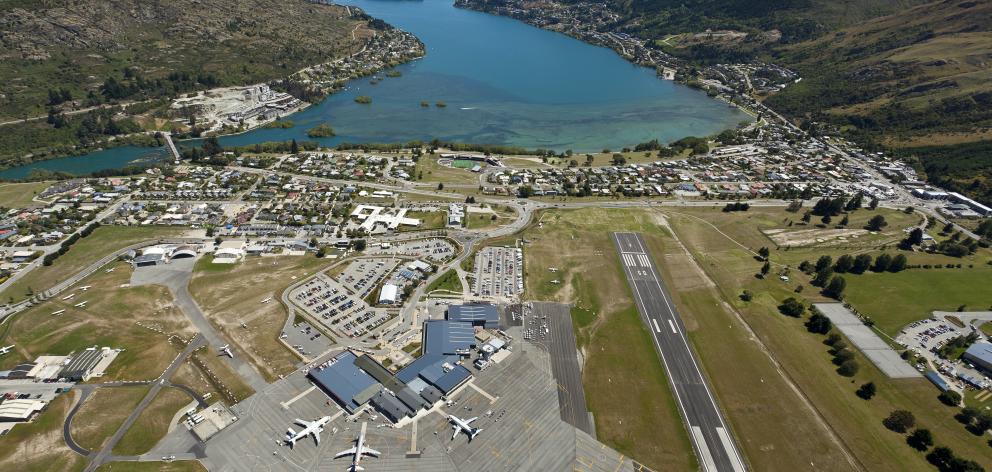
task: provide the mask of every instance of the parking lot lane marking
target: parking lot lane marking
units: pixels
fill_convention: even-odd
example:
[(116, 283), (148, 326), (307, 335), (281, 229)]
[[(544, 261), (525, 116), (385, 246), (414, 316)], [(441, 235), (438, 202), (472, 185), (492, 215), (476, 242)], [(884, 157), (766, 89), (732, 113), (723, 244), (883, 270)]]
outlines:
[(673, 334), (678, 334), (678, 332), (672, 320), (670, 318), (668, 321)]
[(713, 457), (702, 433), (700, 427), (696, 426), (692, 426), (691, 430), (701, 454), (702, 458), (702, 467), (704, 471), (716, 471), (717, 469)]
[(658, 324), (656, 319), (653, 319), (651, 320), (654, 326), (656, 332), (660, 334), (661, 332)]
[(736, 451), (725, 429), (717, 426), (716, 431), (725, 450), (731, 461), (731, 464), (735, 472), (744, 472), (744, 467), (741, 460)]

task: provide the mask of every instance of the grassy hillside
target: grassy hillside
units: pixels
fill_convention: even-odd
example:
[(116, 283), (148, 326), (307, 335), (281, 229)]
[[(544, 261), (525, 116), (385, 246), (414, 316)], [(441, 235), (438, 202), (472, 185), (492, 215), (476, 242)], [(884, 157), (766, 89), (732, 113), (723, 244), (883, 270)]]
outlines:
[(992, 68), (988, 62), (992, 50), (992, 3), (988, 0), (955, 0), (927, 4), (893, 15), (872, 20), (811, 41), (786, 48), (775, 60), (798, 70), (805, 80), (768, 99), (768, 104), (790, 115), (831, 123), (867, 141), (899, 149), (902, 155), (917, 158), (929, 177), (986, 200), (992, 199), (992, 146), (989, 142), (992, 125)]

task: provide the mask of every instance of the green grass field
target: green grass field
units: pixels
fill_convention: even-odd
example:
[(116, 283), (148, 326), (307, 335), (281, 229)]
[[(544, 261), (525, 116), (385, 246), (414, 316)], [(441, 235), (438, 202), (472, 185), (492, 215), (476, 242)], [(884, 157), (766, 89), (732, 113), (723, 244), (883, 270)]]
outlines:
[(9, 208), (23, 208), (35, 205), (40, 205), (32, 200), (34, 196), (50, 186), (53, 182), (46, 182), (15, 183), (5, 184), (0, 185), (0, 207)]
[(478, 183), (479, 174), (471, 172), (470, 170), (450, 167), (440, 165), (437, 161), (440, 157), (439, 155), (424, 155), (419, 158), (413, 175), (423, 177), (417, 182), (437, 182), (463, 184), (471, 184)]
[(62, 436), (62, 425), (72, 403), (72, 399), (79, 393), (69, 393), (58, 396), (32, 423), (18, 425), (0, 440), (0, 469), (13, 471), (36, 472), (69, 471), (82, 471), (87, 461), (73, 452), (65, 445)]
[(97, 451), (106, 444), (148, 392), (151, 387), (145, 386), (102, 388), (93, 393), (80, 408), (73, 420), (70, 430), (73, 439), (81, 446), (91, 451)]
[(122, 437), (112, 451), (116, 455), (140, 455), (146, 453), (165, 436), (170, 426), (169, 422), (177, 412), (192, 401), (188, 394), (178, 389), (172, 388), (163, 388), (156, 396)]
[(448, 292), (461, 293), (463, 289), (461, 282), (455, 270), (451, 269), (443, 274), (428, 286), (425, 292), (430, 293), (436, 291), (444, 291)]
[(422, 222), (420, 225), (415, 227), (411, 226), (401, 226), (399, 231), (408, 231), (431, 230), (444, 228), (447, 224), (447, 212), (443, 211), (431, 211), (427, 212), (415, 211), (407, 212), (406, 217), (418, 219)]
[(62, 280), (92, 264), (108, 254), (120, 249), (143, 241), (174, 236), (180, 233), (180, 229), (165, 227), (142, 227), (100, 226), (89, 236), (81, 239), (65, 254), (55, 260), (51, 266), (41, 266), (31, 271), (0, 293), (0, 299), (7, 301), (11, 299), (18, 301), (28, 298), (29, 289), (39, 293), (52, 287)]
[(906, 325), (917, 320), (929, 318), (933, 310), (954, 311), (963, 304), (966, 310), (986, 311), (992, 309), (992, 266), (982, 265), (971, 269), (913, 269), (895, 273), (870, 273), (847, 276), (846, 299), (862, 313), (872, 318), (881, 330), (894, 337)]
[[(741, 215), (727, 216), (714, 211), (680, 209), (671, 220), (680, 238), (716, 285), (719, 294), (695, 302), (704, 307), (728, 306), (739, 312), (744, 321), (820, 414), (864, 469), (876, 471), (933, 471), (924, 457), (907, 446), (904, 437), (884, 429), (882, 421), (893, 409), (908, 409), (916, 415), (917, 423), (933, 431), (937, 445), (950, 445), (958, 455), (977, 461), (987, 468), (992, 464), (987, 442), (968, 433), (953, 417), (955, 410), (944, 406), (937, 400), (937, 390), (925, 380), (889, 380), (858, 353), (856, 358), (862, 368), (852, 379), (836, 374), (822, 336), (807, 333), (802, 319), (789, 318), (778, 313), (777, 306), (784, 298), (797, 295), (792, 291), (796, 284), (807, 285), (803, 297), (821, 299), (809, 285), (806, 277), (793, 271), (793, 281), (787, 284), (774, 277), (759, 279), (754, 276), (761, 264), (740, 243), (747, 247), (757, 247), (764, 237), (755, 227), (737, 223)], [(729, 415), (736, 428), (741, 428), (750, 460), (756, 465), (773, 450), (777, 452), (792, 446), (796, 438), (808, 437), (759, 416), (743, 422), (734, 418), (739, 415), (727, 398), (726, 389), (747, 392), (747, 384), (724, 385), (723, 377), (750, 368), (750, 362), (712, 363), (705, 343), (700, 339), (710, 330), (701, 330), (692, 336), (716, 385), (719, 398), (728, 404)], [(772, 250), (772, 262), (801, 260), (820, 251), (796, 255), (797, 250)], [(879, 389), (876, 398), (866, 402), (853, 394), (860, 384), (873, 381)], [(757, 438), (748, 428), (777, 431), (781, 438), (766, 445), (754, 444)], [(811, 418), (809, 411), (790, 410), (789, 418)], [(743, 302), (738, 296), (745, 288), (756, 295), (751, 302)], [(829, 469), (846, 461), (835, 456), (830, 462), (818, 462)], [(768, 469), (795, 470), (803, 467), (797, 462), (791, 467), (769, 465)], [(748, 410), (765, 402), (761, 396), (750, 399)], [(739, 350), (730, 350), (725, 358), (740, 358)], [(781, 399), (786, 393), (783, 386), (774, 396)], [(926, 285), (915, 288), (922, 293), (932, 289)]]

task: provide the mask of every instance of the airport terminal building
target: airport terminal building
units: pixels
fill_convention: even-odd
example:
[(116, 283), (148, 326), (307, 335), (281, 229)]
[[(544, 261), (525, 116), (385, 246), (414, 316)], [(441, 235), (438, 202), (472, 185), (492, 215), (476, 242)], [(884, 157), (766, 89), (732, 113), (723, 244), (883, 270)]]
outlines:
[(471, 379), (472, 373), (459, 363), (463, 356), (468, 356), (476, 345), (475, 328), (472, 323), (446, 320), (432, 320), (424, 322), (423, 331), (422, 356), (394, 374), (370, 356), (346, 351), (310, 371), (308, 375), (316, 385), (350, 414), (355, 414), (368, 404), (395, 423), (405, 418), (414, 416), (423, 409), (428, 409)]

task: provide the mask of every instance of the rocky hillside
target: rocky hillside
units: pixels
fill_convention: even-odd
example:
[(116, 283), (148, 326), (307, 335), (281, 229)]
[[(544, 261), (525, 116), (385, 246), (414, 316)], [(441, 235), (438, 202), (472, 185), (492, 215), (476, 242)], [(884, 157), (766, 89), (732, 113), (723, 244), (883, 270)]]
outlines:
[[(362, 13), (339, 6), (320, 5), (294, 0), (0, 0), (0, 120), (44, 114), (51, 102), (61, 102), (63, 98), (79, 106), (109, 78), (121, 80), (138, 76), (153, 85), (143, 84), (144, 89), (162, 88), (167, 92), (179, 92), (191, 87), (253, 83), (281, 77), (306, 66), (332, 59), (357, 48), (368, 22)], [(50, 97), (49, 90), (55, 88), (62, 97)], [(186, 74), (182, 81), (169, 74)]]

